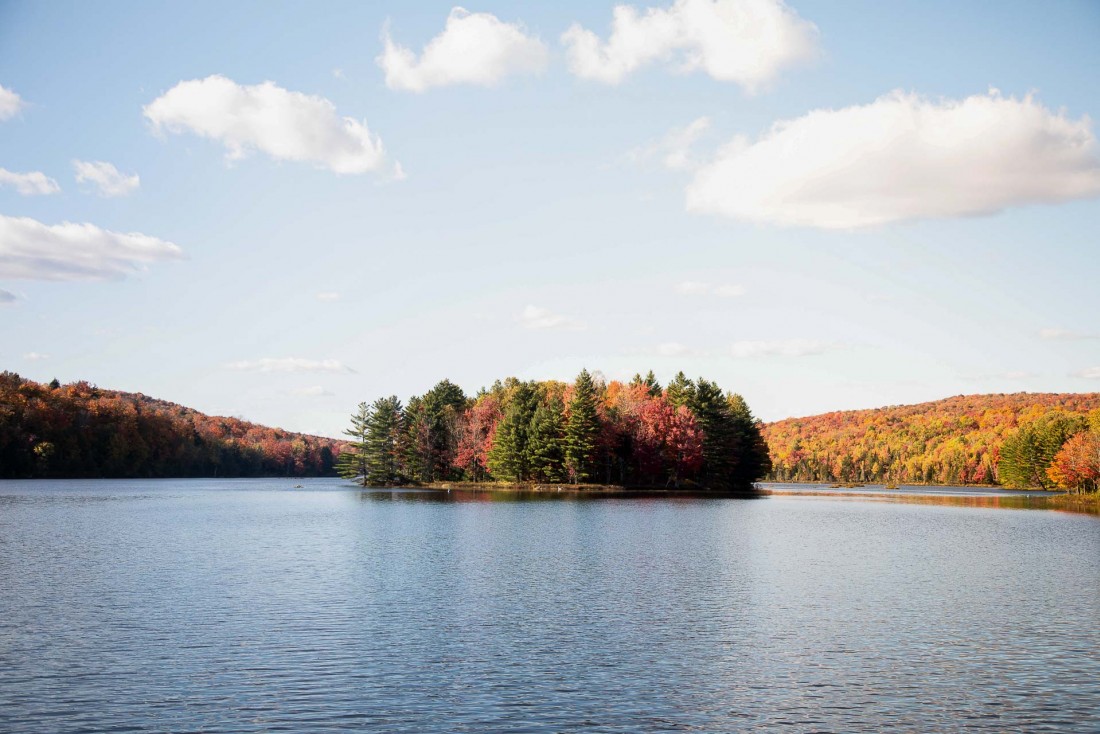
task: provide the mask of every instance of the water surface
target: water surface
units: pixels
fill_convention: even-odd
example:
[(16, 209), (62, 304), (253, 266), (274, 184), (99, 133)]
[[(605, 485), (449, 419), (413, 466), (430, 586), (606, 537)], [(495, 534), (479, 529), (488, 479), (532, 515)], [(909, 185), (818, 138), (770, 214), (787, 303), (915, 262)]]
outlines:
[(414, 491), (359, 491), (335, 480), (247, 480), (0, 482), (0, 731), (373, 731), (386, 732), (737, 731), (764, 728), (798, 731), (1097, 731), (1100, 727), (1100, 520), (1062, 513), (777, 496), (762, 499), (556, 498), (546, 501)]

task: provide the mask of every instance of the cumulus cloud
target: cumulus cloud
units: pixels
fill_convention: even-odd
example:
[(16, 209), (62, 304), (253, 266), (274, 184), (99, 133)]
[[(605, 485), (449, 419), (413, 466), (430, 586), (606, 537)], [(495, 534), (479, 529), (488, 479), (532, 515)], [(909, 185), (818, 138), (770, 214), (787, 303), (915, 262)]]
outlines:
[(867, 105), (813, 111), (799, 118), (780, 122), (754, 142), (737, 137), (697, 171), (685, 194), (688, 209), (752, 222), (831, 229), (851, 229), (907, 220), (993, 214), (1010, 206), (1057, 202), (1100, 195), (1100, 152), (1088, 116), (1075, 120), (1046, 108), (1029, 96), (1019, 99), (992, 91), (960, 100), (936, 100), (896, 90)]
[(1060, 328), (1044, 328), (1039, 331), (1039, 335), (1041, 339), (1055, 341), (1066, 341), (1096, 339), (1100, 338), (1100, 334), (1077, 332)]
[(605, 43), (593, 32), (575, 24), (562, 35), (570, 69), (576, 76), (615, 85), (637, 69), (655, 62), (669, 62), (682, 72), (703, 71), (715, 79), (737, 83), (750, 93), (757, 91), (775, 78), (781, 70), (813, 58), (817, 52), (817, 28), (779, 0), (677, 0), (671, 7), (640, 10), (627, 4), (614, 7), (610, 35)]
[(332, 396), (334, 393), (319, 385), (300, 388), (298, 388), (292, 391), (293, 394), (305, 397), (317, 397)]
[(99, 161), (92, 162), (77, 160), (73, 160), (76, 182), (81, 183), (87, 182), (95, 185), (98, 189), (101, 196), (110, 197), (125, 196), (138, 188), (140, 184), (140, 178), (138, 174), (124, 175), (113, 165), (107, 162)]
[(521, 325), (526, 329), (539, 330), (579, 330), (584, 328), (584, 324), (564, 315), (555, 313), (545, 308), (528, 305), (517, 318)]
[(1, 289), (0, 290), (0, 305), (8, 305), (16, 302), (18, 298), (14, 293)]
[(494, 86), (510, 75), (538, 73), (546, 68), (550, 56), (546, 45), (536, 37), (527, 34), (521, 24), (505, 23), (490, 13), (470, 13), (461, 7), (454, 7), (448, 16), (444, 30), (426, 45), (418, 60), (414, 51), (393, 42), (387, 28), (383, 32), (384, 52), (375, 60), (385, 73), (386, 84), (391, 89), (416, 92), (422, 92), (430, 88), (458, 84)]
[(818, 355), (841, 347), (837, 344), (823, 341), (806, 339), (782, 339), (778, 340), (737, 341), (730, 347), (729, 354), (736, 358), (768, 357), (772, 356), (795, 357)]
[(22, 173), (13, 172), (0, 167), (0, 186), (12, 186), (22, 195), (28, 196), (33, 195), (46, 195), (56, 193), (61, 190), (57, 182), (53, 179), (38, 171)]
[(690, 281), (679, 282), (675, 287), (676, 292), (684, 295), (701, 296), (713, 296), (721, 298), (730, 298), (743, 296), (746, 292), (744, 286), (737, 284), (714, 284), (706, 282)]
[(1072, 376), (1088, 379), (1100, 379), (1100, 366), (1095, 367), (1086, 368), (1072, 374)]
[(692, 148), (702, 135), (711, 128), (711, 118), (703, 116), (682, 127), (673, 129), (658, 141), (631, 150), (627, 155), (628, 159), (637, 163), (658, 159), (663, 166), (672, 170), (690, 170), (699, 166), (692, 154)]
[(0, 84), (0, 121), (8, 120), (20, 112), (27, 105), (20, 95)]
[(92, 224), (64, 222), (56, 225), (48, 225), (31, 218), (0, 215), (0, 278), (55, 280), (100, 280), (120, 278), (143, 271), (148, 263), (182, 258), (182, 252), (176, 244), (138, 232), (122, 233), (102, 229)]
[(317, 300), (324, 302), (334, 302), (340, 300), (340, 293), (336, 292), (320, 292), (315, 295)]
[(323, 360), (316, 360), (290, 357), (286, 358), (272, 358), (266, 357), (255, 360), (243, 360), (230, 363), (226, 365), (228, 369), (240, 371), (277, 372), (286, 372), (290, 373), (307, 372), (349, 373), (355, 372), (340, 361), (331, 359)]
[(189, 132), (223, 143), (230, 160), (242, 159), (252, 150), (259, 150), (278, 160), (305, 162), (342, 174), (358, 174), (373, 171), (396, 170), (388, 162), (380, 139), (371, 134), (364, 122), (338, 115), (334, 105), (326, 98), (286, 90), (270, 81), (255, 85), (241, 85), (221, 75), (215, 75), (202, 79), (183, 81), (143, 108), (144, 114), (158, 131), (177, 133)]

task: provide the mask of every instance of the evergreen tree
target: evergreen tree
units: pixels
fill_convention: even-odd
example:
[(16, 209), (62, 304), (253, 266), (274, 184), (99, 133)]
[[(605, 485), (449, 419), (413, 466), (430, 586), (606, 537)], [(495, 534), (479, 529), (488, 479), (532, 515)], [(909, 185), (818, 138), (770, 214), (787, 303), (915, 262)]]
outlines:
[(740, 455), (740, 448), (732, 414), (725, 395), (716, 383), (700, 378), (694, 384), (694, 388), (688, 394), (688, 405), (703, 433), (703, 457), (702, 478), (704, 483), (713, 488), (740, 488), (745, 486), (739, 482), (738, 466)]
[(401, 482), (403, 478), (401, 474), (401, 456), (404, 422), (401, 401), (395, 396), (377, 399), (372, 405), (367, 425), (367, 434), (365, 443), (366, 473), (366, 484), (380, 486)]
[(689, 405), (693, 397), (695, 391), (695, 387), (691, 380), (687, 379), (685, 375), (681, 370), (669, 383), (665, 392), (666, 399), (675, 408), (685, 405)]
[(1001, 449), (998, 467), (998, 478), (1003, 484), (1013, 487), (1035, 487), (1048, 488), (1054, 484), (1047, 472), (1054, 458), (1069, 438), (1087, 428), (1089, 422), (1084, 416), (1057, 411), (1052, 411), (1022, 426), (1013, 434), (1005, 438)]
[(565, 431), (564, 406), (559, 396), (553, 396), (539, 404), (532, 417), (528, 435), (528, 456), (531, 474), (537, 480), (548, 482), (560, 482), (565, 480), (564, 458), (565, 448), (564, 435)]
[(511, 395), (504, 409), (503, 417), (498, 425), (492, 447), (487, 456), (488, 468), (495, 479), (510, 481), (525, 481), (530, 478), (530, 467), (528, 453), (528, 431), (539, 399), (535, 384), (516, 381), (512, 381), (506, 388)]
[(595, 470), (597, 443), (600, 428), (597, 406), (597, 390), (591, 375), (586, 369), (582, 369), (575, 382), (573, 394), (569, 404), (569, 415), (565, 432), (565, 466), (573, 482), (585, 482), (593, 477)]
[(365, 487), (367, 482), (366, 445), (370, 410), (366, 402), (361, 402), (356, 412), (351, 415), (351, 426), (342, 432), (351, 439), (337, 458), (336, 466), (339, 476), (348, 479), (359, 480)]
[(760, 423), (753, 415), (747, 403), (740, 394), (731, 393), (726, 396), (731, 416), (733, 431), (735, 435), (739, 454), (739, 461), (734, 470), (734, 482), (740, 486), (747, 486), (769, 474), (772, 468), (769, 449), (763, 434)]

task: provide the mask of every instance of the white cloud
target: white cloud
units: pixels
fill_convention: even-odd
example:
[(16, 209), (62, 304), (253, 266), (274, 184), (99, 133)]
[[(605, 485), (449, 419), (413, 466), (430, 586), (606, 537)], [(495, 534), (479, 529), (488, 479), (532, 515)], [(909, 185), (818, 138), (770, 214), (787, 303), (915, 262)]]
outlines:
[(735, 82), (751, 93), (768, 84), (782, 69), (812, 59), (817, 53), (817, 28), (779, 0), (677, 0), (671, 7), (640, 10), (628, 5), (616, 5), (613, 11), (611, 34), (605, 43), (594, 33), (576, 23), (563, 34), (570, 69), (576, 76), (616, 85), (638, 68), (659, 61), (671, 62), (677, 69), (686, 72), (701, 70), (718, 80)]
[(1072, 376), (1088, 379), (1100, 379), (1100, 366), (1095, 367), (1086, 368), (1072, 374)]
[(637, 163), (658, 158), (664, 167), (674, 170), (689, 170), (697, 167), (698, 163), (692, 156), (691, 149), (703, 134), (711, 128), (711, 118), (703, 116), (682, 127), (673, 129), (659, 141), (631, 150), (627, 155), (628, 159)]
[(77, 160), (73, 160), (76, 182), (81, 183), (88, 182), (94, 184), (99, 190), (100, 195), (106, 197), (125, 196), (138, 188), (140, 184), (140, 179), (138, 174), (127, 175), (122, 173), (113, 165), (107, 162), (99, 161), (92, 162)]
[(56, 193), (61, 190), (57, 182), (53, 179), (38, 171), (22, 173), (13, 172), (0, 167), (0, 186), (11, 185), (21, 194), (26, 196), (33, 195), (46, 195)]
[(324, 302), (334, 302), (340, 300), (341, 296), (339, 292), (319, 292), (315, 296), (317, 300)]
[(42, 361), (48, 359), (50, 355), (36, 352), (29, 352), (22, 355), (24, 360), (31, 361)]
[(1045, 340), (1060, 341), (1084, 340), (1100, 338), (1100, 334), (1076, 332), (1060, 328), (1044, 328), (1039, 331), (1040, 338)]
[(532, 305), (528, 305), (518, 317), (517, 319), (524, 328), (535, 330), (550, 330), (554, 329), (569, 330), (579, 330), (584, 328), (584, 324), (561, 314), (554, 313), (547, 309)]
[(182, 258), (182, 251), (173, 243), (140, 233), (122, 233), (102, 229), (94, 225), (65, 222), (55, 225), (47, 225), (31, 218), (0, 215), (0, 277), (19, 279), (62, 280), (99, 280), (119, 278), (143, 271), (147, 263)]
[(691, 281), (684, 281), (675, 286), (676, 292), (684, 295), (711, 296), (723, 298), (730, 298), (743, 296), (746, 292), (744, 287), (738, 284), (713, 284), (705, 282)]
[(350, 373), (355, 371), (338, 360), (316, 360), (300, 358), (262, 358), (255, 360), (243, 360), (230, 363), (225, 366), (229, 369), (240, 371), (279, 372), (286, 372), (290, 373), (307, 372)]
[(728, 353), (735, 358), (746, 358), (776, 356), (797, 357), (818, 355), (841, 347), (837, 344), (823, 341), (804, 339), (783, 339), (779, 340), (739, 341), (734, 343)]
[(897, 90), (867, 105), (813, 111), (799, 118), (778, 122), (754, 143), (739, 137), (719, 150), (715, 158), (698, 170), (686, 193), (687, 209), (753, 222), (835, 229), (867, 227), (905, 220), (990, 214), (1014, 205), (1049, 203), (1100, 195), (1100, 153), (1087, 116), (1074, 121), (1041, 105), (1030, 96), (1018, 100), (993, 90), (961, 100), (934, 100)]
[(332, 396), (334, 393), (319, 385), (312, 386), (295, 389), (291, 392), (295, 395), (306, 397), (317, 397)]
[(165, 130), (175, 133), (191, 132), (220, 142), (227, 148), (229, 160), (239, 160), (255, 148), (278, 160), (308, 162), (341, 174), (356, 174), (390, 168), (380, 139), (372, 135), (364, 123), (349, 117), (340, 117), (329, 99), (286, 90), (269, 81), (256, 85), (241, 85), (223, 76), (215, 75), (206, 78), (181, 82), (145, 107), (143, 111), (158, 132)]
[(0, 121), (8, 120), (20, 112), (26, 105), (25, 101), (15, 92), (0, 85)]
[(521, 24), (505, 23), (490, 13), (470, 13), (461, 7), (454, 7), (448, 16), (444, 30), (426, 45), (418, 59), (413, 51), (393, 42), (387, 28), (383, 32), (384, 52), (375, 60), (385, 72), (386, 85), (391, 89), (421, 92), (433, 87), (461, 84), (496, 86), (508, 75), (538, 73), (546, 68), (550, 56), (546, 45), (536, 37), (528, 35)]

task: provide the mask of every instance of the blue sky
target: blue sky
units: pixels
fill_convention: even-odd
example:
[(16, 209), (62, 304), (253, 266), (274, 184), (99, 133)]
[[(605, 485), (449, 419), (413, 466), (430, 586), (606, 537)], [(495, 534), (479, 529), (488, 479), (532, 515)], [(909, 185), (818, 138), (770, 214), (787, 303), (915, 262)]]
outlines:
[[(337, 435), (356, 402), (394, 393), (405, 399), (447, 376), (470, 392), (500, 376), (570, 379), (583, 365), (617, 379), (652, 368), (663, 381), (680, 369), (740, 391), (763, 419), (985, 392), (1094, 391), (1100, 388), (1100, 157), (1093, 118), (1100, 114), (1100, 6), (1095, 3), (803, 2), (682, 0), (645, 5), (616, 28), (611, 3), (483, 3), (453, 15), (448, 3), (0, 3), (0, 111), (0, 366), (35, 379), (86, 380), (290, 429)], [(693, 22), (715, 7), (745, 21), (740, 26)], [(764, 37), (757, 20), (785, 22), (782, 38)], [(405, 57), (383, 55), (385, 31)], [(141, 257), (126, 233), (147, 235)], [(584, 31), (597, 53), (580, 54)], [(93, 229), (62, 230), (63, 222), (93, 225)]]

